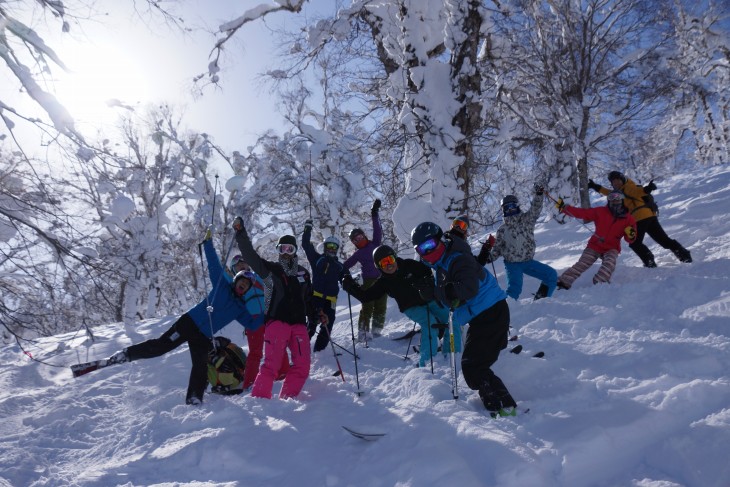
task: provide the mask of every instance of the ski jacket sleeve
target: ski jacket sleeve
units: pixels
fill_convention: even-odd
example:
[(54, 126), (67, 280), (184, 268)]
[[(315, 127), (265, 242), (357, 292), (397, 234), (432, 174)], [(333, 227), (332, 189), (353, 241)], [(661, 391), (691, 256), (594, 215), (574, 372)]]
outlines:
[(595, 208), (580, 208), (567, 205), (563, 210), (564, 213), (572, 217), (590, 221), (596, 221), (596, 215)]
[(242, 227), (242, 229), (236, 233), (235, 237), (240, 251), (243, 258), (251, 267), (254, 272), (259, 275), (262, 279), (266, 279), (269, 275), (270, 271), (266, 265), (264, 260), (261, 258), (253, 247), (252, 243), (245, 227)]
[(203, 247), (208, 267), (208, 271), (213, 289), (224, 280), (229, 286), (232, 280), (225, 271), (215, 250), (212, 239), (208, 239), (203, 242)]
[(535, 194), (532, 201), (530, 208), (528, 212), (529, 218), (533, 226), (536, 224), (542, 210), (544, 200), (544, 196), (541, 194)]
[(375, 212), (372, 216), (373, 233), (373, 237), (372, 241), (375, 246), (380, 246), (382, 243), (382, 228), (379, 216), (379, 213)]
[(366, 289), (364, 289), (356, 284), (350, 287), (349, 292), (350, 294), (362, 303), (370, 302), (377, 299), (386, 294), (386, 290), (383, 284), (382, 278), (378, 278), (373, 285)]
[(311, 241), (311, 228), (305, 228), (305, 229), (302, 235), (301, 243), (303, 250), (304, 250), (311, 268), (313, 272), (317, 262), (321, 256), (316, 250)]
[(484, 270), (474, 260), (472, 255), (460, 254), (453, 259), (449, 265), (444, 279), (441, 284), (446, 288), (452, 288), (448, 294), (444, 290), (444, 295), (448, 298), (449, 294), (453, 294), (460, 302), (465, 302), (474, 297), (478, 293), (480, 284), (481, 274)]

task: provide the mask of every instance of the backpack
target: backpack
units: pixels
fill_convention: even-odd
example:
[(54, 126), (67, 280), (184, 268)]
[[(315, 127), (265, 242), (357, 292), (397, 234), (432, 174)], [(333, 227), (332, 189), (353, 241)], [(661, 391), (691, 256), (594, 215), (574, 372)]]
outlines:
[(654, 198), (651, 194), (647, 194), (642, 197), (644, 203), (644, 207), (645, 206), (651, 210), (657, 215), (659, 211), (658, 206)]
[(240, 394), (242, 391), (242, 385), (246, 361), (246, 354), (239, 346), (224, 337), (216, 337), (215, 339), (218, 344), (218, 348), (211, 348), (208, 355), (208, 380), (211, 385), (211, 392), (225, 395)]

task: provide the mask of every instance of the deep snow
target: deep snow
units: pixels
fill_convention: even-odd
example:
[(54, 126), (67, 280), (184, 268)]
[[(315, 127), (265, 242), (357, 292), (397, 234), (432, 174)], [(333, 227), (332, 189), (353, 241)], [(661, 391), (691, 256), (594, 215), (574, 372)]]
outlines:
[[(405, 360), (407, 341), (389, 340), (413, 328), (390, 299), (386, 334), (366, 349), (358, 346), (361, 398), (356, 393), (354, 360), (347, 353), (340, 356), (347, 383), (332, 375), (337, 366), (329, 349), (315, 355), (311, 375), (300, 398), (287, 401), (208, 395), (202, 408), (183, 405), (189, 367), (186, 345), (163, 357), (103, 369), (74, 380), (67, 365), (104, 357), (131, 343), (163, 333), (173, 317), (143, 322), (133, 331), (115, 323), (95, 328), (96, 342), (76, 332), (39, 340), (29, 351), (56, 368), (32, 361), (15, 345), (0, 349), (0, 486), (412, 486), (566, 486), (717, 487), (730, 485), (730, 339), (730, 167), (725, 166), (659, 180), (660, 220), (667, 232), (691, 250), (695, 263), (682, 264), (648, 238), (660, 267), (646, 270), (625, 246), (611, 285), (593, 286), (588, 271), (567, 291), (558, 291), (550, 300), (530, 301), (539, 283), (527, 277), (521, 301), (510, 301), (513, 331), (525, 349), (519, 356), (504, 351), (494, 368), (526, 413), (513, 418), (492, 419), (486, 414), (476, 393), (460, 382), (460, 399), (452, 400), (448, 360), (437, 359), (434, 370), (414, 368), (414, 352)], [(561, 226), (549, 217), (547, 206), (537, 230), (538, 258), (562, 271), (576, 261), (591, 233), (574, 219)], [(334, 340), (350, 349), (352, 344), (346, 293), (339, 298)], [(342, 425), (388, 434), (374, 443), (356, 439), (343, 430)], [(239, 325), (231, 324), (223, 332), (245, 348)], [(501, 286), (506, 285), (501, 259), (495, 264)], [(356, 321), (360, 303), (352, 300), (352, 312)], [(544, 360), (530, 357), (539, 350), (546, 351)]]

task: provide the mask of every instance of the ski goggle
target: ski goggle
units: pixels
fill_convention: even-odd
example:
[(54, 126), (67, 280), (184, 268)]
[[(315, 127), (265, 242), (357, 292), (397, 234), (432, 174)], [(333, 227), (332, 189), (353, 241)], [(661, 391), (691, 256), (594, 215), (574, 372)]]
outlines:
[(623, 195), (619, 193), (609, 193), (608, 197), (607, 195), (608, 202), (614, 204), (618, 203), (623, 202)]
[(395, 265), (396, 261), (396, 259), (394, 255), (388, 255), (380, 259), (377, 263), (378, 267), (382, 269), (385, 268), (390, 265)]
[(451, 228), (454, 229), (458, 229), (462, 231), (460, 232), (466, 233), (468, 228), (468, 223), (462, 220), (457, 219), (452, 222)]
[(509, 202), (511, 203), (507, 203), (502, 206), (503, 210), (503, 214), (506, 216), (511, 216), (519, 213), (520, 212), (518, 203)]
[(277, 245), (277, 250), (278, 250), (280, 254), (292, 255), (296, 253), (296, 248), (294, 245), (290, 244), (281, 244)]
[(434, 238), (430, 238), (425, 241), (415, 246), (415, 250), (419, 255), (424, 256), (429, 254), (437, 248), (439, 244), (439, 240)]
[(337, 251), (339, 247), (340, 246), (333, 242), (326, 242), (324, 245), (324, 249), (327, 251)]

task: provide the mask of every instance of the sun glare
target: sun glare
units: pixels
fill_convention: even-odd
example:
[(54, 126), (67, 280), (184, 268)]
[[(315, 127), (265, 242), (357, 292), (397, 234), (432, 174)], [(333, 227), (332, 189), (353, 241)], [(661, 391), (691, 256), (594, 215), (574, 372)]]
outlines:
[(79, 125), (101, 125), (115, 121), (124, 110), (132, 110), (140, 105), (148, 102), (149, 82), (138, 64), (120, 48), (107, 44), (78, 44), (72, 48), (62, 52), (61, 56), (69, 71), (60, 75), (55, 85), (55, 95), (71, 114)]

